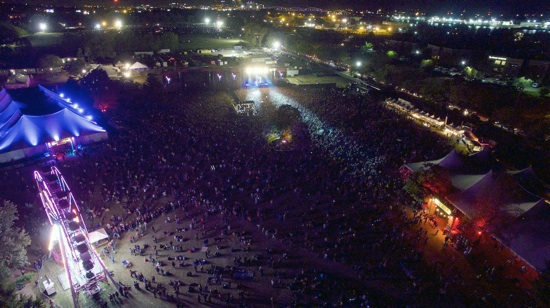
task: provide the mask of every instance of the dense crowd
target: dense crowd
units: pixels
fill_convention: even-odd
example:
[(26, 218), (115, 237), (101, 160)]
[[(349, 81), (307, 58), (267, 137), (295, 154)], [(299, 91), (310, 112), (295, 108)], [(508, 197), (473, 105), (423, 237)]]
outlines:
[[(441, 156), (449, 150), (444, 142), (429, 132), (417, 128), (368, 96), (350, 89), (274, 88), (237, 90), (235, 94), (241, 101), (254, 99), (260, 112), (253, 117), (235, 115), (232, 105), (233, 95), (222, 92), (198, 92), (187, 90), (154, 103), (142, 101), (136, 96), (129, 98), (132, 109), (115, 108), (109, 116), (118, 126), (107, 142), (84, 149), (79, 159), (58, 162), (86, 214), (89, 229), (105, 226), (117, 236), (131, 236), (133, 241), (138, 241), (150, 221), (162, 217), (174, 227), (168, 234), (179, 234), (180, 229), (197, 230), (196, 240), (221, 235), (235, 238), (234, 250), (255, 249), (254, 237), (241, 230), (232, 229), (235, 220), (253, 226), (262, 238), (282, 242), (287, 249), (274, 252), (268, 250), (257, 252), (259, 258), (243, 260), (236, 252), (234, 263), (262, 276), (269, 271), (271, 287), (289, 289), (293, 298), (280, 304), (340, 305), (405, 304), (463, 303), (454, 286), (460, 282), (459, 277), (439, 274), (437, 265), (427, 265), (416, 247), (429, 236), (414, 228), (415, 221), (397, 205), (410, 202), (402, 193), (403, 183), (394, 172), (403, 162), (431, 159)], [(269, 112), (260, 110), (269, 105), (289, 105), (299, 110), (309, 136), (305, 143), (288, 151), (276, 151), (268, 144), (265, 131), (271, 126)], [(297, 251), (302, 251), (332, 267), (342, 263), (344, 270), (339, 274), (318, 268)], [(222, 289), (219, 297), (234, 303), (246, 304), (254, 295), (233, 296)], [(174, 252), (170, 257), (175, 258), (181, 254), (174, 244), (178, 237), (165, 236), (163, 245)], [(22, 190), (30, 193), (34, 187), (23, 175), (18, 174), (24, 184)], [(166, 299), (177, 301), (180, 290), (175, 288)], [(167, 291), (144, 284), (156, 296)], [(123, 215), (111, 215), (112, 207), (123, 207)], [(268, 298), (256, 298), (257, 302), (270, 303)], [(170, 221), (171, 212), (180, 213)], [(158, 262), (152, 254), (147, 261)], [(213, 273), (213, 281), (221, 277)], [(187, 247), (198, 250), (202, 247)]]

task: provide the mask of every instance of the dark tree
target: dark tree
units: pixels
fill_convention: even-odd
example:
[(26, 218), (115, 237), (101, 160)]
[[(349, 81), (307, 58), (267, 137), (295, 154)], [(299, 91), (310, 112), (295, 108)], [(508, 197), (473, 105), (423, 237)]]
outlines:
[(11, 272), (27, 265), (27, 252), (26, 248), (31, 244), (31, 240), (26, 231), (14, 226), (19, 217), (16, 205), (9, 201), (4, 201), (2, 205), (0, 205), (0, 241), (3, 245), (0, 245), (0, 280), (3, 281), (7, 279), (11, 276)]
[(440, 196), (444, 196), (450, 193), (452, 189), (452, 185), (448, 171), (444, 168), (437, 165), (429, 164), (427, 166), (410, 175), (405, 184), (404, 189), (415, 199), (421, 203), (430, 194), (435, 194)]
[(281, 105), (278, 109), (275, 115), (274, 123), (279, 129), (284, 130), (297, 123), (301, 120), (301, 116), (299, 110), (289, 105)]
[(37, 66), (41, 68), (58, 67), (64, 66), (61, 58), (55, 55), (48, 54), (38, 59)]

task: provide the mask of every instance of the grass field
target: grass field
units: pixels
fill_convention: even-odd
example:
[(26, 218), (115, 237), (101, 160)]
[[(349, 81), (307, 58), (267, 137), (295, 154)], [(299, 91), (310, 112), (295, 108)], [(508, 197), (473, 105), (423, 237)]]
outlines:
[(202, 34), (183, 34), (179, 36), (180, 48), (189, 50), (192, 49), (229, 49), (234, 47), (234, 46), (239, 43), (243, 40), (236, 38), (215, 38), (211, 36)]
[[(232, 48), (237, 44), (244, 42), (239, 38), (217, 38), (207, 34), (179, 34), (179, 45), (180, 49), (190, 50), (197, 49), (228, 49)], [(33, 47), (40, 48), (57, 46), (62, 43), (63, 33), (38, 33), (25, 36), (30, 41)]]
[(25, 36), (25, 38), (29, 39), (33, 47), (41, 48), (42, 47), (49, 47), (53, 46), (60, 45), (62, 41), (63, 33), (35, 33), (37, 34), (33, 34)]

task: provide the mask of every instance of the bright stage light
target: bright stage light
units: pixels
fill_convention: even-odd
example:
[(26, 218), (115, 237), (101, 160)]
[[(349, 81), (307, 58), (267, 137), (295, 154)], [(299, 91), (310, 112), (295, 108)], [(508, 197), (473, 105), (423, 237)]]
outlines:
[(59, 229), (58, 231), (59, 225), (55, 224), (52, 227), (52, 231), (51, 234), (48, 249), (50, 252), (53, 248), (54, 242), (59, 240)]
[(247, 67), (245, 70), (246, 73), (249, 74), (257, 74), (255, 75), (263, 74), (267, 74), (269, 71), (270, 70), (266, 67)]

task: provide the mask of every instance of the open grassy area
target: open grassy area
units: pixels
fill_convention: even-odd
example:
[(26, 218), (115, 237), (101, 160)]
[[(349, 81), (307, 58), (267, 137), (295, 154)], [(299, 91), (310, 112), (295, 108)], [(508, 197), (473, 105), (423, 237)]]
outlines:
[(179, 36), (180, 49), (229, 49), (234, 47), (234, 46), (239, 43), (243, 41), (239, 39), (216, 38), (209, 35), (201, 34), (184, 34)]
[(49, 47), (59, 45), (62, 43), (63, 33), (36, 33), (29, 35), (25, 36), (25, 38), (29, 39), (33, 47)]
[[(197, 49), (232, 49), (235, 45), (244, 42), (239, 38), (217, 38), (212, 34), (179, 34), (179, 47), (186, 50)], [(40, 48), (44, 48), (61, 45), (62, 43), (64, 33), (36, 33), (24, 37), (30, 40), (33, 47)]]

